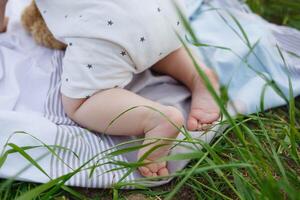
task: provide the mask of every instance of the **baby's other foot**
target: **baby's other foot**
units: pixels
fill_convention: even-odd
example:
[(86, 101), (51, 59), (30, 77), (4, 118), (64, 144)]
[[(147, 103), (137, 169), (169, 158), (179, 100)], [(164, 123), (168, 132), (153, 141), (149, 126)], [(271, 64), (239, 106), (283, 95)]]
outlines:
[(171, 139), (175, 139), (179, 133), (178, 129), (182, 127), (184, 120), (182, 113), (173, 107), (167, 106), (164, 111), (160, 110), (166, 116), (163, 116), (159, 113), (155, 113), (151, 114), (149, 118), (144, 121), (146, 121), (145, 132), (145, 140), (143, 144), (149, 144), (149, 145), (138, 151), (138, 159), (142, 158), (147, 152), (153, 150), (143, 161), (144, 165), (138, 168), (141, 174), (146, 177), (167, 176), (169, 175), (169, 171), (167, 167), (167, 161), (159, 161), (159, 159), (169, 154), (172, 143), (172, 141), (168, 140), (158, 139), (160, 138)]
[[(220, 111), (218, 106), (208, 90), (199, 76), (198, 75), (196, 79), (195, 77), (194, 86), (192, 92), (192, 99), (191, 108), (188, 120), (187, 125), (188, 130), (192, 131), (201, 130), (205, 130), (209, 128), (213, 122), (217, 121), (220, 115)], [(219, 87), (218, 81), (216, 76), (212, 70), (209, 69), (205, 70), (205, 71), (212, 84), (216, 91), (218, 91)]]

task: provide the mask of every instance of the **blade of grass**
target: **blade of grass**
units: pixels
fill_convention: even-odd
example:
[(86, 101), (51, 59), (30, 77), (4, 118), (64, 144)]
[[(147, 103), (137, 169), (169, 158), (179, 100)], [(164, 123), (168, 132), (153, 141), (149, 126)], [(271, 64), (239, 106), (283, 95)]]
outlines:
[(21, 148), (18, 146), (12, 143), (8, 143), (8, 147), (9, 146), (13, 149), (19, 153), (26, 159), (34, 166), (37, 168), (45, 175), (50, 179), (52, 178), (44, 171), (44, 169), (34, 160), (36, 159), (34, 159)]

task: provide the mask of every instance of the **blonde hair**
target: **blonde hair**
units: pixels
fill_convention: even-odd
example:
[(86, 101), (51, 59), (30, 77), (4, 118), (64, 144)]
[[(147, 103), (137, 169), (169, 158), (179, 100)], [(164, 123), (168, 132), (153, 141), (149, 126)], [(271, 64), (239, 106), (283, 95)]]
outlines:
[(51, 33), (46, 24), (39, 10), (34, 1), (32, 1), (30, 5), (26, 7), (22, 14), (21, 20), (24, 27), (33, 37), (37, 43), (44, 46), (52, 49), (56, 49), (63, 50), (66, 48), (66, 44), (63, 43), (54, 38), (53, 34)]

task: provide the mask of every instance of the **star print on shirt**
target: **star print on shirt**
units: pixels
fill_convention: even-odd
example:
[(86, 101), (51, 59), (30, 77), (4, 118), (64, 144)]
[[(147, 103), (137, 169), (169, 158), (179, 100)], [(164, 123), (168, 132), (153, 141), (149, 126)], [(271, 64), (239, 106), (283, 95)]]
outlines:
[(107, 23), (108, 26), (111, 26), (115, 23), (111, 20), (109, 20)]
[(159, 6), (157, 9), (158, 12), (161, 12), (161, 8)]
[(65, 15), (65, 18), (68, 18), (68, 15)]
[(122, 56), (126, 56), (127, 55), (125, 51), (123, 51), (120, 53)]
[(88, 64), (87, 67), (89, 69), (93, 68), (94, 67), (90, 64)]
[(140, 42), (144, 42), (145, 41), (145, 37), (141, 37), (140, 40)]
[(181, 25), (180, 24), (179, 20), (178, 22), (177, 20), (177, 26)]

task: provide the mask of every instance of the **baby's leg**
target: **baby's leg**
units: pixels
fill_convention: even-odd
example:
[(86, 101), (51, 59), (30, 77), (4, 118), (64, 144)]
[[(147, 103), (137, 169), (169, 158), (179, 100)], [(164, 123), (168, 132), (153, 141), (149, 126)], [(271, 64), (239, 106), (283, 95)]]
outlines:
[[(162, 105), (144, 98), (124, 89), (111, 89), (97, 93), (88, 99), (87, 100), (83, 99), (79, 100), (73, 99), (63, 96), (63, 103), (65, 110), (69, 117), (82, 126), (94, 131), (112, 135), (138, 135), (145, 134), (145, 139), (144, 144), (152, 142), (151, 138), (176, 138), (179, 132), (177, 128), (182, 126), (183, 122), (183, 118), (181, 113), (176, 108)], [(171, 144), (172, 143), (161, 140), (140, 150), (138, 154), (139, 159), (145, 152), (157, 145), (167, 144), (152, 153), (146, 158), (145, 162), (154, 161), (163, 156), (168, 155)], [(147, 176), (159, 176), (168, 175), (168, 170), (165, 162), (159, 163), (152, 163), (139, 168), (142, 175)], [(148, 106), (158, 110), (165, 114), (177, 127), (175, 127), (163, 116), (159, 113), (143, 106)], [(127, 112), (119, 118), (110, 126), (108, 126), (113, 120), (123, 112), (136, 106), (141, 106)]]
[[(162, 60), (157, 63), (153, 68), (155, 71), (169, 75), (185, 84), (189, 88), (192, 93), (192, 100), (191, 109), (188, 120), (187, 125), (188, 129), (192, 131), (205, 129), (207, 126), (215, 121), (219, 118), (219, 109), (217, 105), (207, 89), (204, 84), (203, 81), (198, 74), (192, 61), (192, 60), (184, 48), (180, 48), (180, 49), (172, 53)], [(216, 76), (212, 70), (206, 67), (197, 60), (196, 53), (195, 58), (202, 68), (213, 85), (217, 91), (219, 87), (218, 81)]]

